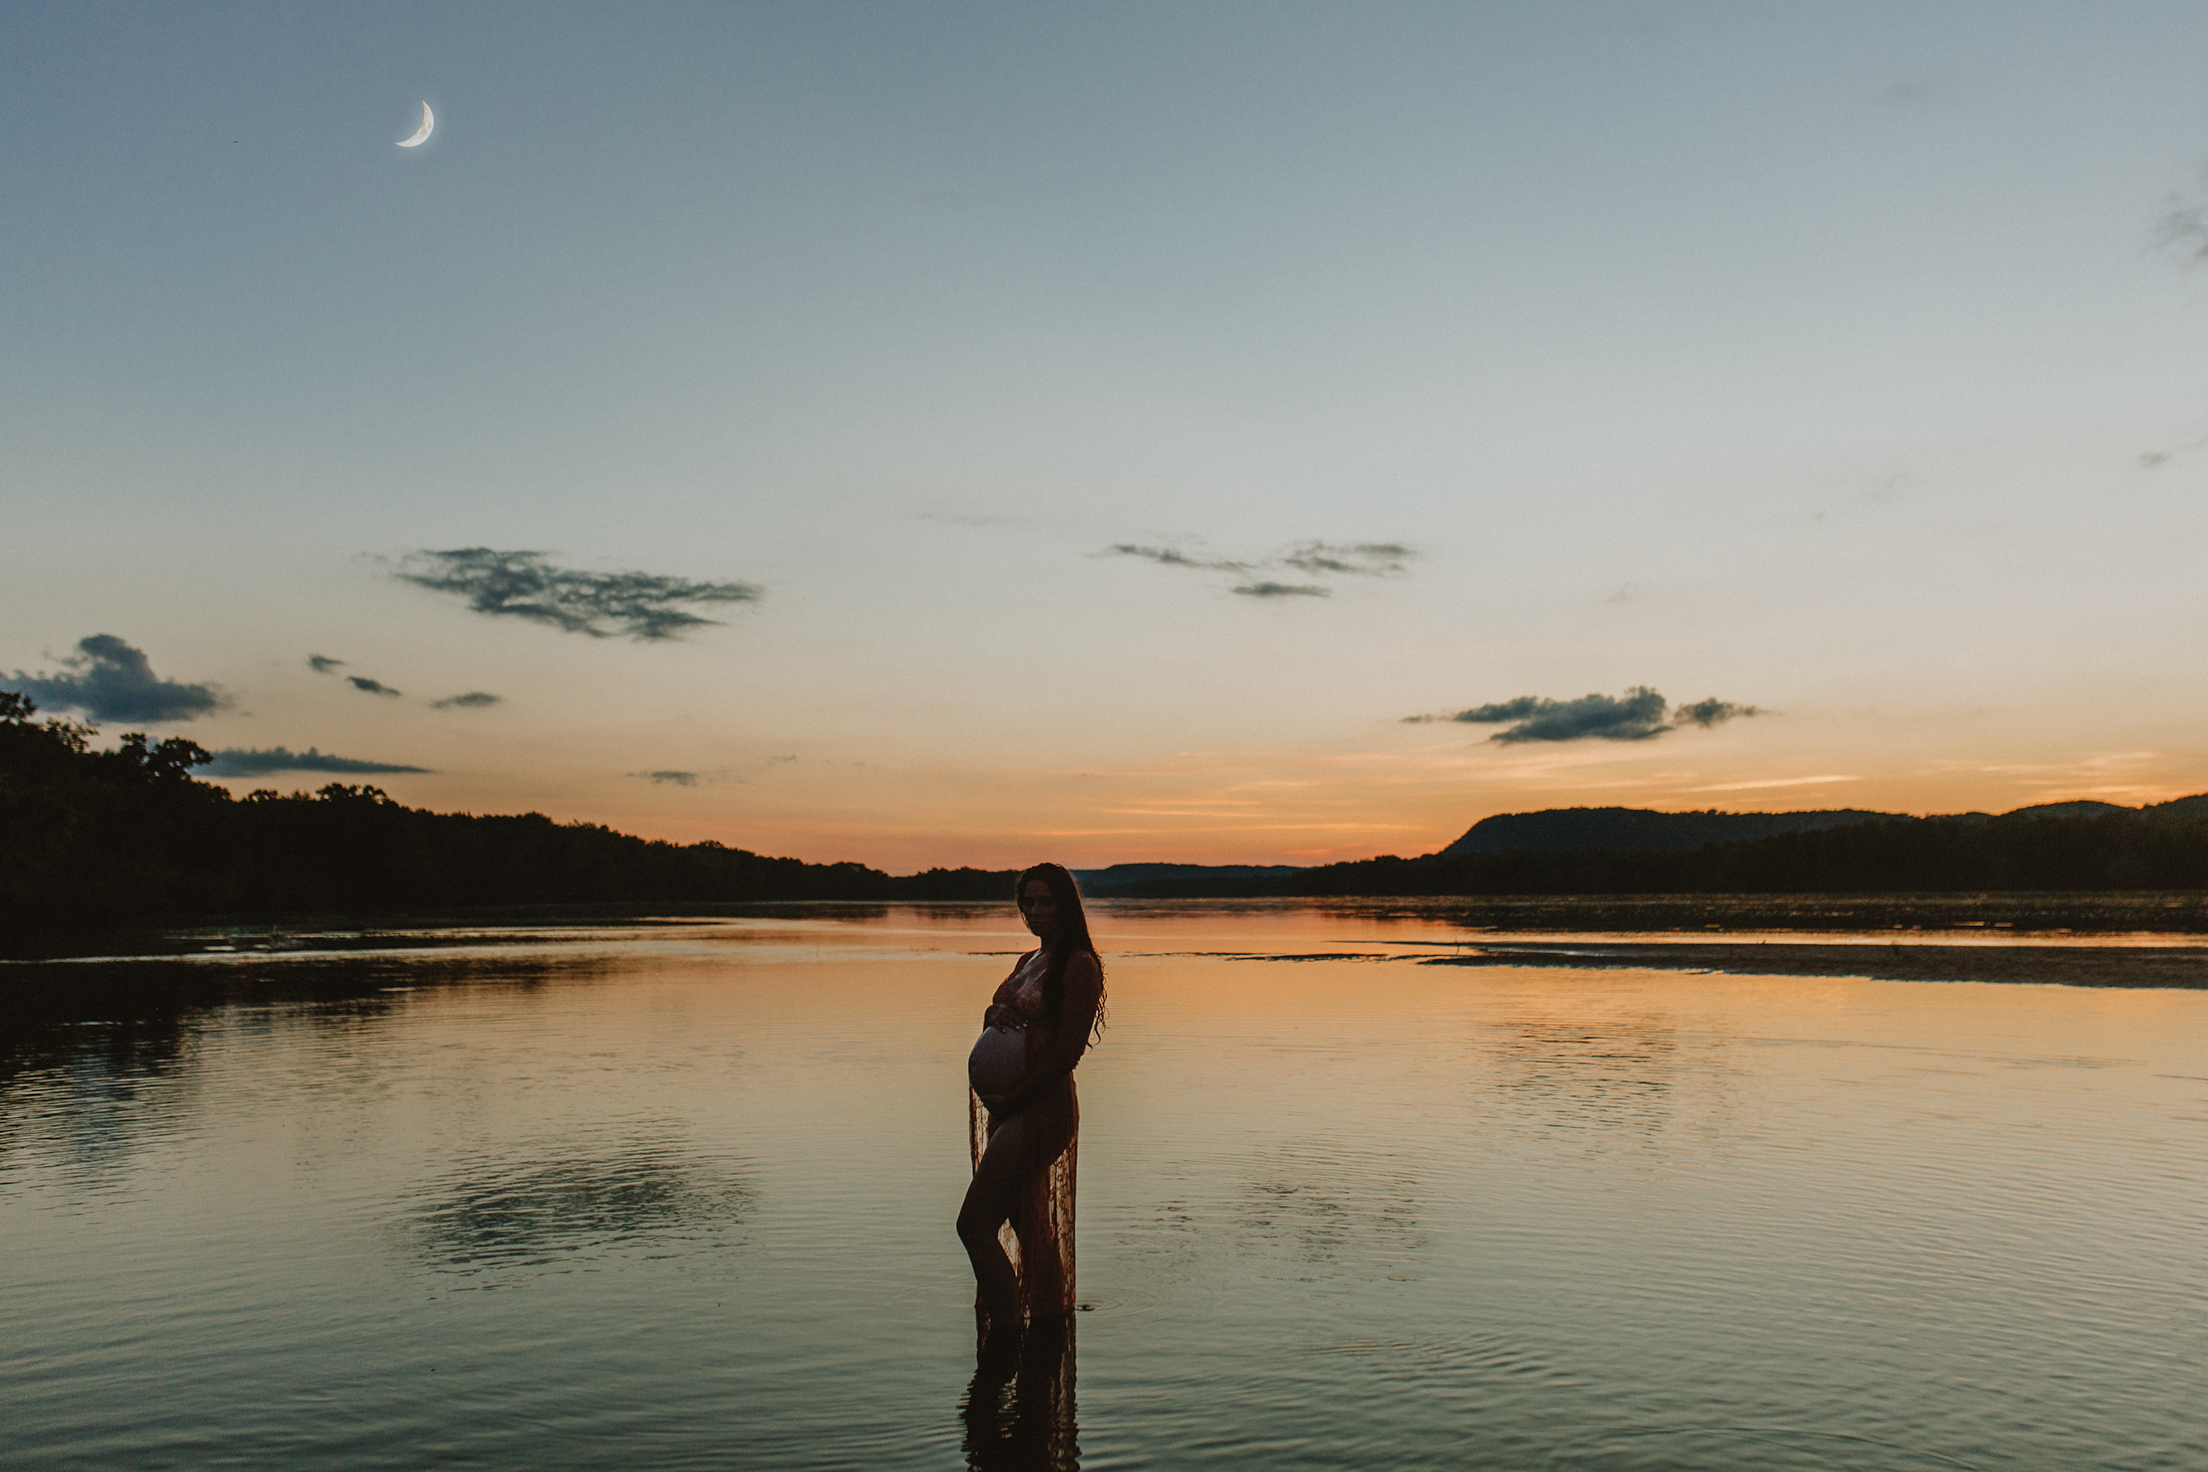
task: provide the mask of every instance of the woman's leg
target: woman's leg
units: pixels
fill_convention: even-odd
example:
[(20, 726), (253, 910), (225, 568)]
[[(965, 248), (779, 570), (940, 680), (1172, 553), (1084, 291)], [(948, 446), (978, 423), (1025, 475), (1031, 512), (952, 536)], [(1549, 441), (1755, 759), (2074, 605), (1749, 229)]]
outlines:
[(957, 1230), (969, 1256), (983, 1303), (988, 1313), (991, 1339), (1001, 1330), (1017, 1330), (1020, 1323), (1016, 1275), (999, 1239), (999, 1229), (1013, 1215), (1017, 1202), (1022, 1161), (1022, 1120), (1009, 1119), (991, 1135), (975, 1172), (957, 1220)]

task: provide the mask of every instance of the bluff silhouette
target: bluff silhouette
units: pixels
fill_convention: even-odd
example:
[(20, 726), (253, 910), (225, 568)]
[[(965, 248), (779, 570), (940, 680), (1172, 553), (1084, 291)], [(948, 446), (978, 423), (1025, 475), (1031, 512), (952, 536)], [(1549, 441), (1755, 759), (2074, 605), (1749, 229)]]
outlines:
[(1496, 815), (1481, 820), (1439, 852), (1443, 855), (1487, 854), (1521, 852), (1644, 851), (1692, 850), (1714, 843), (1742, 842), (1792, 832), (1816, 831), (1866, 822), (1899, 819), (1905, 815), (1851, 809), (1777, 813), (1735, 813), (1712, 810), (1671, 813), (1621, 807), (1577, 807)]
[(1562, 896), (1567, 895), (1840, 893), (1845, 894), (2208, 889), (2208, 794), (2135, 809), (2091, 800), (2040, 804), (1997, 815), (1975, 812), (1923, 817), (1852, 810), (1747, 814), (1579, 808), (1501, 815), (1482, 820), (1444, 850), (1417, 857), (1386, 856), (1301, 869), (1283, 877), (1166, 877), (1129, 885), (1120, 892), (1137, 897)]

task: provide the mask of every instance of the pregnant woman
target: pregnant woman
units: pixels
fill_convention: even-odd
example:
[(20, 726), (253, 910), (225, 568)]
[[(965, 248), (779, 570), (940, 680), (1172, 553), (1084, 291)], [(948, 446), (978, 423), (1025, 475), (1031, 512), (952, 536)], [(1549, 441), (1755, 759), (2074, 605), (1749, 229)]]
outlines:
[(1072, 875), (1058, 864), (1039, 864), (1020, 874), (1015, 893), (1026, 926), (1040, 941), (995, 991), (969, 1064), (974, 1175), (956, 1224), (974, 1269), (990, 1344), (1015, 1339), (1025, 1319), (1063, 1318), (1074, 1306), (1074, 1203), (1078, 1108), (1072, 1072), (1102, 1023), (1103, 975)]

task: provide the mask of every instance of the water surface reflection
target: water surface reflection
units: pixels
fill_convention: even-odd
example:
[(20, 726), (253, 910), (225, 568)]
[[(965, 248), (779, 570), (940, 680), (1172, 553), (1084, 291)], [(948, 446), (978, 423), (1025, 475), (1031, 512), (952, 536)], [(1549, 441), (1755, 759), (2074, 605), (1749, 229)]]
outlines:
[(2208, 1435), (2190, 1397), (2208, 1353), (2208, 1150), (2208, 993), (2171, 987), (1930, 986), (1800, 974), (1687, 975), (1620, 954), (1422, 966), (1475, 938), (1432, 916), (1183, 908), (1097, 911), (1113, 982), (1112, 1028), (1082, 1066), (1080, 1416), (1072, 1326), (1036, 1333), (1013, 1360), (975, 1364), (969, 1272), (950, 1229), (967, 1167), (962, 1066), (975, 1015), (1020, 940), (1009, 912), (791, 913), (546, 944), (465, 936), (400, 953), (0, 966), (0, 1319), (9, 1468), (509, 1466), (556, 1469), (1302, 1467), (2208, 1466)]
[(411, 1201), (413, 1239), (429, 1266), (466, 1275), (591, 1258), (611, 1250), (641, 1245), (653, 1255), (733, 1247), (755, 1195), (724, 1167), (674, 1139), (643, 1137), (598, 1153), (539, 1156), (525, 1146), (467, 1158)]
[(1655, 1133), (1670, 1123), (1677, 1073), (1687, 1065), (1668, 1019), (1648, 1014), (1590, 1018), (1545, 1008), (1538, 1013), (1516, 1017), (1494, 1029), (1495, 1088), (1520, 1097), (1519, 1108), (1560, 1128)]
[(1076, 1404), (1076, 1326), (1071, 1318), (1033, 1325), (1015, 1353), (984, 1350), (958, 1411), (964, 1427), (963, 1448), (971, 1472), (1076, 1472), (1080, 1456)]

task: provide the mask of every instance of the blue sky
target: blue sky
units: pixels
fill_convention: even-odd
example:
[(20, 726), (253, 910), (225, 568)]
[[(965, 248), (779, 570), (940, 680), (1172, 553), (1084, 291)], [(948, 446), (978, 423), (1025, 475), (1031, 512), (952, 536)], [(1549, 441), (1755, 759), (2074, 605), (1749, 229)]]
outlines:
[[(2188, 211), (2208, 202), (2208, 12), (2175, 6), (1487, 6), (17, 7), (0, 60), (12, 150), (0, 160), (1, 670), (53, 678), (100, 633), (227, 703), (164, 729), (221, 749), (307, 751), (424, 770), (378, 779), (408, 802), (602, 820), (637, 831), (882, 864), (1304, 859), (1433, 849), (1485, 813), (1567, 803), (1948, 810), (2089, 795), (2136, 803), (2207, 788), (2199, 659), (2208, 349)], [(539, 551), (545, 567), (757, 588), (678, 639), (596, 638), (404, 581), (422, 551)], [(1403, 717), (1643, 688), (1762, 712), (1628, 741), (1493, 742), (1490, 726)], [(1406, 548), (1383, 575), (1308, 573), (1311, 546)], [(428, 100), (440, 123), (426, 147), (399, 150)]]

